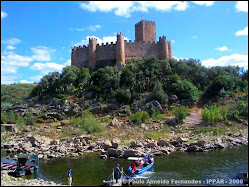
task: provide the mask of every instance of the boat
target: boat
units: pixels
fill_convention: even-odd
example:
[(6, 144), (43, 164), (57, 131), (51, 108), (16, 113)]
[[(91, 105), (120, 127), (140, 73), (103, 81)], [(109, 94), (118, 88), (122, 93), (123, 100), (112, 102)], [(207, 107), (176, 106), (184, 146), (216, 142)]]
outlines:
[(10, 175), (16, 177), (21, 177), (25, 175), (26, 173), (26, 171), (22, 169), (18, 168), (16, 168), (16, 169), (8, 171), (8, 175)]
[[(31, 174), (38, 171), (39, 168), (38, 163), (39, 165), (39, 160), (37, 155), (35, 154), (23, 154), (18, 157), (17, 162), (16, 164), (5, 163), (1, 163), (1, 170), (9, 170), (11, 175), (22, 175), (24, 173), (24, 175), (27, 174)], [(26, 172), (21, 172), (20, 172), (21, 170)]]
[[(112, 174), (109, 176), (107, 180), (103, 180), (104, 185), (109, 186), (129, 186), (133, 185), (133, 180), (138, 176), (147, 172), (147, 171), (151, 171), (153, 169), (154, 161), (153, 157), (149, 154), (150, 155), (145, 155), (145, 157), (128, 157), (128, 160), (135, 161), (141, 161), (141, 163), (144, 161), (148, 161), (146, 160), (147, 158), (149, 162), (148, 165), (137, 168), (136, 168), (135, 172), (129, 172), (129, 170), (126, 171), (128, 172), (123, 172), (123, 167), (121, 170), (121, 175), (120, 179), (118, 179), (117, 183), (116, 180), (114, 178), (114, 168)], [(149, 158), (151, 159), (148, 159)]]
[[(132, 177), (136, 177), (138, 175), (144, 174), (145, 172), (150, 171), (153, 169), (154, 162), (154, 158), (149, 154), (147, 155), (144, 156), (146, 157), (129, 157), (128, 160), (141, 162), (142, 163), (142, 167), (136, 167), (136, 169), (133, 173), (128, 167), (126, 174), (128, 175), (126, 176)], [(148, 159), (147, 165), (146, 165), (143, 163), (147, 160), (145, 159)]]
[(38, 155), (34, 154), (23, 154), (18, 157), (18, 159), (17, 164), (20, 169), (21, 167), (21, 169), (26, 171), (26, 174), (31, 174), (38, 171), (39, 167), (38, 165), (39, 163)]

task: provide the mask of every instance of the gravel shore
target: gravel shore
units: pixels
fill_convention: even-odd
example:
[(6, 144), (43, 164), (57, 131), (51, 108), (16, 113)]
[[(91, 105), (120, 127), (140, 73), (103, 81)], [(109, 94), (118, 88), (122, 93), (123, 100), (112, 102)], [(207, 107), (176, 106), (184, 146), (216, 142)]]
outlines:
[(8, 172), (4, 170), (2, 171), (1, 172), (1, 186), (65, 186), (65, 185), (54, 183), (56, 182), (50, 181), (46, 181), (42, 179), (30, 179), (16, 178), (8, 175), (7, 173)]

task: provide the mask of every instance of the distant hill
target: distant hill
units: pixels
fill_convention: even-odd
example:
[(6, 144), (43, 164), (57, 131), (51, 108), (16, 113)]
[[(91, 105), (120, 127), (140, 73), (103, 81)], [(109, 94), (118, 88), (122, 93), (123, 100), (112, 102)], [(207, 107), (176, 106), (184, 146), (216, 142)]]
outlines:
[(1, 109), (11, 104), (18, 102), (18, 103), (22, 103), (24, 99), (28, 97), (33, 89), (37, 84), (11, 84), (9, 85), (1, 85)]

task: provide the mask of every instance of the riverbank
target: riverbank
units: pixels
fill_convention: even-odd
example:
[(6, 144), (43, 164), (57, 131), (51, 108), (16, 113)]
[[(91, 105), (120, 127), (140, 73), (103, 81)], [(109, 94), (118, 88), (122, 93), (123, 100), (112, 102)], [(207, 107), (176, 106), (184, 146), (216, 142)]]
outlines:
[[(145, 153), (151, 152), (154, 155), (168, 155), (175, 151), (188, 152), (203, 152), (212, 151), (218, 148), (224, 148), (237, 146), (248, 145), (248, 130), (242, 125), (238, 125), (232, 128), (237, 129), (236, 132), (228, 131), (221, 133), (218, 128), (205, 128), (182, 130), (182, 132), (177, 134), (173, 131), (167, 134), (169, 138), (159, 137), (158, 139), (145, 136), (145, 133), (140, 135), (138, 138), (130, 139), (129, 141), (123, 142), (118, 137), (108, 138), (103, 138), (105, 137), (98, 138), (88, 135), (75, 136), (57, 139), (52, 139), (46, 136), (34, 135), (26, 132), (22, 133), (2, 132), (0, 137), (5, 140), (1, 144), (1, 149), (6, 149), (7, 153), (11, 153), (15, 155), (22, 153), (37, 153), (40, 159), (44, 159), (68, 157), (76, 157), (91, 152), (99, 152), (99, 157), (105, 159), (109, 157), (113, 158), (116, 157), (126, 158), (132, 156), (141, 156)], [(152, 131), (151, 133), (154, 135), (158, 132)], [(134, 130), (139, 127), (133, 127)]]
[(8, 171), (2, 170), (1, 173), (1, 186), (65, 186), (65, 185), (54, 183), (56, 182), (50, 181), (46, 181), (42, 179), (26, 179), (13, 177), (8, 175), (7, 172)]

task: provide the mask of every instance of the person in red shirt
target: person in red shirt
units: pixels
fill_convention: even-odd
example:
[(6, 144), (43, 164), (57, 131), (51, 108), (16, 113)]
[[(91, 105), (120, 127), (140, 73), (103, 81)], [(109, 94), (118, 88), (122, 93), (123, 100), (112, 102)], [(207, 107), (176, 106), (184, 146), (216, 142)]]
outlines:
[(136, 167), (135, 160), (131, 165), (133, 172), (133, 174), (136, 170)]

